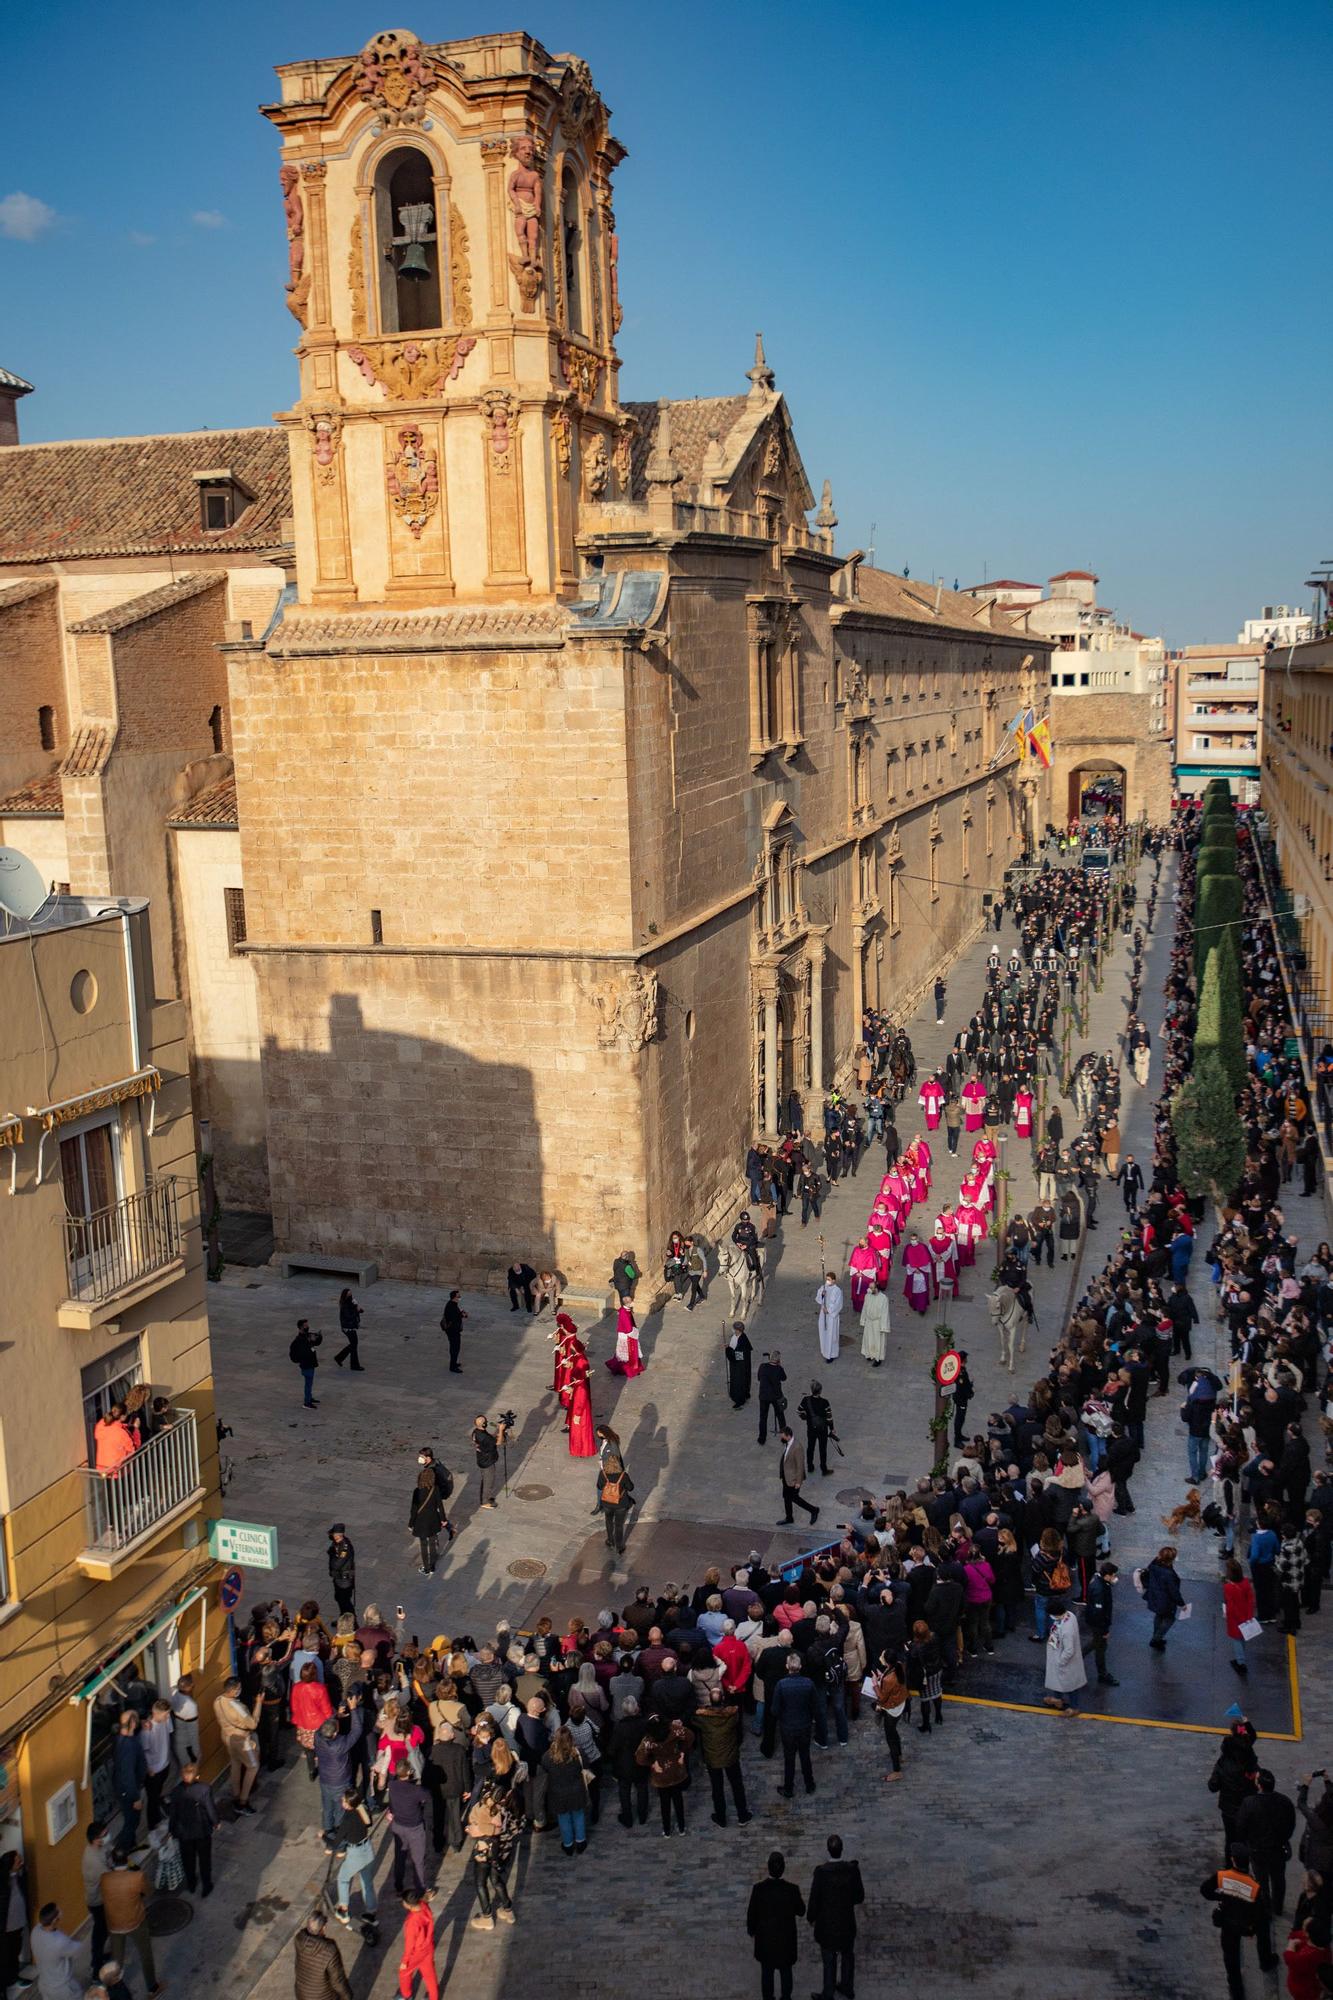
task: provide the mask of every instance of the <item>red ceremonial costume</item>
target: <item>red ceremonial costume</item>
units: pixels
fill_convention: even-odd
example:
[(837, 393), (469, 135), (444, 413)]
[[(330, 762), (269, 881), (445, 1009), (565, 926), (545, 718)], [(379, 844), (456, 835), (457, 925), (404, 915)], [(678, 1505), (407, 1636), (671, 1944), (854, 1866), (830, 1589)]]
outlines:
[(930, 1077), (922, 1087), (918, 1101), (923, 1112), (927, 1128), (934, 1131), (938, 1126), (946, 1094), (938, 1079)]
[(878, 1210), (872, 1217), (867, 1230), (867, 1244), (875, 1257), (875, 1281), (881, 1287), (887, 1282), (896, 1238), (885, 1217), (880, 1216)]
[(1022, 1139), (1028, 1139), (1032, 1136), (1033, 1124), (1034, 1102), (1032, 1094), (1025, 1089), (1020, 1089), (1015, 1093), (1014, 1104), (1014, 1125), (1017, 1136)]
[(593, 1418), (589, 1382), (590, 1364), (581, 1343), (576, 1341), (573, 1345), (578, 1349), (571, 1362), (571, 1392), (569, 1434), (569, 1454), (581, 1458), (596, 1456), (598, 1447), (594, 1434)]
[(644, 1372), (635, 1322), (632, 1309), (623, 1305), (618, 1309), (616, 1347), (615, 1354), (607, 1361), (606, 1366), (611, 1372), (631, 1378)]

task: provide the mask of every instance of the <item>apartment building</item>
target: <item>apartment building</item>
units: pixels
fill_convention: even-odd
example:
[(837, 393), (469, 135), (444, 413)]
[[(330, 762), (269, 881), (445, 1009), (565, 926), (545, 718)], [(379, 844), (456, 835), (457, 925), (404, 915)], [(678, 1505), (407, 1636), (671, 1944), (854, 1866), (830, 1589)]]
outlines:
[(1264, 644), (1237, 640), (1232, 644), (1187, 646), (1174, 654), (1175, 784), (1179, 796), (1201, 796), (1211, 779), (1225, 777), (1239, 803), (1253, 803), (1258, 800), (1262, 738), (1262, 695)]
[[(168, 1691), (183, 1670), (196, 1673), (207, 1755), (217, 1752), (210, 1705), (230, 1660), (225, 1618), (219, 1607), (204, 1515), (217, 1512), (216, 1427), (196, 1194), (196, 1145), (182, 999), (159, 1000), (154, 988), (149, 906), (144, 898), (53, 896), (29, 922), (0, 914), (0, 1268), (6, 1274), (0, 1356), (0, 1848), (24, 1848), (31, 1909), (56, 1899), (72, 1929), (84, 1914), (79, 1860), (89, 1819), (116, 1820), (110, 1745), (131, 1677)], [(134, 1389), (150, 1406), (142, 1443), (121, 1465), (99, 1467), (95, 1425)]]

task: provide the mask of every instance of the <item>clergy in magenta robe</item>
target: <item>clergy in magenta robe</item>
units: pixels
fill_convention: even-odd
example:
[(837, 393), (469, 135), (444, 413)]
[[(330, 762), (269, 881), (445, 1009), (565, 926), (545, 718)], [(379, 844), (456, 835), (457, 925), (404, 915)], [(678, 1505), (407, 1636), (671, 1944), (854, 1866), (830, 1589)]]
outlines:
[(892, 1174), (886, 1177), (885, 1192), (891, 1202), (895, 1202), (899, 1211), (910, 1206), (913, 1198), (911, 1189), (902, 1171), (897, 1170)]
[(868, 1239), (862, 1239), (852, 1251), (849, 1260), (850, 1291), (853, 1310), (858, 1314), (862, 1311), (867, 1293), (877, 1279), (877, 1259), (875, 1253), (868, 1245)]
[(919, 1094), (918, 1102), (922, 1110), (927, 1128), (931, 1130), (937, 1129), (945, 1100), (945, 1092), (938, 1078), (932, 1077), (926, 1080)]
[(960, 1094), (963, 1106), (965, 1130), (970, 1133), (980, 1130), (984, 1123), (984, 1112), (987, 1095), (985, 1087), (974, 1075), (963, 1088)]
[(1021, 1139), (1031, 1139), (1033, 1128), (1034, 1100), (1031, 1092), (1025, 1089), (1020, 1089), (1015, 1093), (1014, 1104), (1014, 1124), (1016, 1135)]
[(940, 1296), (946, 1293), (956, 1299), (958, 1295), (958, 1261), (955, 1237), (945, 1229), (942, 1222), (937, 1220), (934, 1231), (927, 1245), (931, 1256), (936, 1295)]
[(930, 1251), (920, 1239), (919, 1232), (912, 1230), (903, 1252), (902, 1259), (904, 1271), (904, 1295), (911, 1308), (922, 1315), (926, 1312), (933, 1296), (933, 1269)]
[(956, 1210), (956, 1237), (960, 1264), (970, 1266), (974, 1263), (976, 1246), (984, 1240), (987, 1234), (987, 1224), (984, 1212), (973, 1204), (960, 1200)]
[(867, 1230), (867, 1246), (873, 1252), (875, 1260), (875, 1283), (882, 1288), (887, 1282), (891, 1266), (895, 1240), (892, 1231), (873, 1216)]
[(984, 1135), (975, 1141), (972, 1156), (974, 1165), (988, 1168), (993, 1166), (997, 1158), (998, 1149), (995, 1141)]

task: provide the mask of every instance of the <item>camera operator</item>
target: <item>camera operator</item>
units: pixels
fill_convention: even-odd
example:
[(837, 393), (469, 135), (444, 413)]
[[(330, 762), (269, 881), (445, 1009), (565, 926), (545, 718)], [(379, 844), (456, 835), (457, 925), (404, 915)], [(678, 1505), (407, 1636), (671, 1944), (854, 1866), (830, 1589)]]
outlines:
[(495, 1508), (496, 1469), (501, 1450), (507, 1438), (508, 1426), (505, 1419), (508, 1413), (504, 1413), (497, 1421), (496, 1429), (492, 1432), (487, 1416), (480, 1415), (475, 1419), (472, 1440), (479, 1474), (478, 1485), (480, 1507)]

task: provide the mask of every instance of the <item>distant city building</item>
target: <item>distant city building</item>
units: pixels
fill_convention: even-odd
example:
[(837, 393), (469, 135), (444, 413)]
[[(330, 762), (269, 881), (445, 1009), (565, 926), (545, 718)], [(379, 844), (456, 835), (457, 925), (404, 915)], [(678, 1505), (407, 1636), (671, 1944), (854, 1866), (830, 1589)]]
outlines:
[(1212, 778), (1225, 777), (1239, 803), (1252, 803), (1258, 799), (1262, 726), (1263, 646), (1239, 641), (1231, 644), (1187, 646), (1174, 654), (1175, 786), (1180, 796), (1200, 796)]
[(1238, 637), (1243, 644), (1264, 646), (1271, 640), (1274, 645), (1285, 647), (1302, 643), (1313, 636), (1314, 624), (1310, 615), (1284, 605), (1264, 606), (1260, 617), (1247, 619)]

